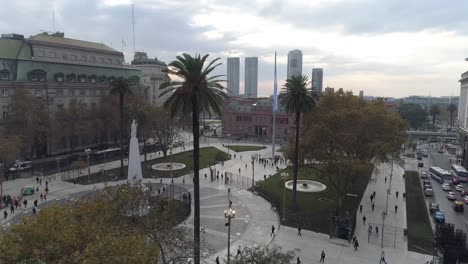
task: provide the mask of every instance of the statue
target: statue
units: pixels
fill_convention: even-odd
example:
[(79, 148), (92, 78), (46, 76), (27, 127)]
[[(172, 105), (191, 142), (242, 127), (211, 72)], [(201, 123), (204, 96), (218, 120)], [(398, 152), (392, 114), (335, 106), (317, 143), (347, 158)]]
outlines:
[(136, 135), (137, 125), (135, 120), (133, 120), (131, 127), (131, 138), (136, 138)]
[(134, 119), (131, 126), (131, 137), (129, 147), (128, 169), (128, 173), (127, 180), (131, 183), (135, 184), (141, 182), (143, 178), (142, 175), (141, 164), (141, 160), (139, 150), (139, 145), (138, 140), (136, 136), (137, 132), (137, 125)]

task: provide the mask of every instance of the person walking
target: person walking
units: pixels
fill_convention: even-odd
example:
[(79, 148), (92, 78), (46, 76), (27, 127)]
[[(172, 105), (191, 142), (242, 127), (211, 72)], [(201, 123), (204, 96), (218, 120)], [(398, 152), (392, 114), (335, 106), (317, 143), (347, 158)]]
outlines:
[(5, 220), (8, 216), (8, 214), (6, 210), (4, 210), (4, 218)]
[(372, 201), (373, 203), (373, 198), (374, 198), (372, 193), (370, 196), (371, 203)]
[(13, 214), (15, 209), (14, 205), (12, 203), (10, 206), (10, 214)]
[(26, 198), (23, 202), (25, 209), (27, 206), (27, 201)]
[(41, 203), (43, 200), (43, 194), (41, 192), (40, 197)]
[(372, 211), (374, 211), (375, 204), (373, 202), (372, 205)]
[(297, 264), (301, 264), (300, 258), (298, 256), (297, 259)]
[(241, 245), (239, 245), (237, 251), (236, 257), (240, 255), (241, 255)]
[(367, 216), (363, 216), (363, 222), (364, 226), (367, 218), (365, 217)]
[(321, 257), (319, 262), (325, 263), (324, 262), (326, 256), (324, 250), (322, 250)]
[(216, 264), (220, 264), (219, 255), (217, 258), (216, 256), (215, 262)]
[(377, 225), (376, 224), (375, 229), (376, 234), (378, 237), (378, 234), (379, 230)]
[(302, 229), (300, 225), (298, 228), (298, 236), (302, 236), (301, 231)]
[(33, 207), (32, 211), (35, 216), (36, 214), (36, 207)]
[(355, 252), (356, 250), (357, 252), (358, 246), (359, 248), (359, 243), (357, 239), (356, 239), (354, 243)]
[(387, 183), (387, 177), (385, 177), (385, 183)]
[(38, 201), (39, 200), (35, 199), (34, 202), (33, 202), (35, 207), (37, 207)]
[(271, 230), (271, 236), (275, 236), (275, 229), (274, 225), (272, 225)]
[(376, 191), (373, 191), (373, 196), (375, 199), (376, 195)]
[(398, 206), (396, 204), (395, 207), (395, 213), (397, 213)]
[(45, 198), (47, 197), (45, 193), (44, 196), (44, 201), (48, 200)]
[(359, 210), (360, 210), (360, 213), (362, 213), (362, 209), (363, 207), (361, 203)]
[(398, 198), (399, 192), (397, 190), (396, 192), (395, 195), (396, 193), (396, 198)]
[(230, 200), (229, 200), (229, 207), (230, 209), (232, 205), (232, 201)]

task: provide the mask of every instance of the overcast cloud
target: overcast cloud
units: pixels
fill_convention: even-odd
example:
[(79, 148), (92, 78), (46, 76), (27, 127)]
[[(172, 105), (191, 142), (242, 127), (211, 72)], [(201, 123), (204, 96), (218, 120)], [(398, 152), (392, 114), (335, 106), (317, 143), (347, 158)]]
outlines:
[[(278, 73), (281, 84), (286, 76), (286, 58), (288, 50), (301, 49), (304, 55), (303, 74), (310, 76), (313, 67), (324, 67), (324, 85), (354, 91), (364, 90), (367, 95), (400, 97), (410, 95), (459, 95), (459, 76), (468, 69), (468, 63), (464, 60), (468, 55), (468, 2), (453, 0), (442, 1), (436, 0), (374, 0), (218, 0), (135, 0), (136, 38), (136, 51), (147, 51), (149, 56), (170, 62), (181, 52), (198, 53), (210, 53), (225, 60), (229, 56), (241, 56), (241, 81), (244, 76), (244, 56), (259, 56), (259, 95), (272, 94), (274, 50), (278, 52)], [(133, 58), (132, 49), (131, 0), (30, 0), (9, 1), (3, 0), (0, 12), (0, 33), (21, 33), (27, 37), (43, 30), (53, 31), (52, 10), (55, 10), (55, 29), (66, 33), (66, 37), (105, 43), (118, 50), (122, 50), (122, 39), (127, 45), (123, 48), (127, 62)], [(225, 65), (218, 72), (225, 73)]]

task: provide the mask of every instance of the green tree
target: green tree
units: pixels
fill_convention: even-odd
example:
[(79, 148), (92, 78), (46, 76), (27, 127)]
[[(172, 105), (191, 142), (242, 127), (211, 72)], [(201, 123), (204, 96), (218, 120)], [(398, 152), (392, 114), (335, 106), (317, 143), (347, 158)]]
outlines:
[(171, 118), (171, 117), (165, 109), (161, 108), (153, 108), (152, 111), (151, 127), (154, 132), (153, 137), (154, 135), (155, 139), (160, 145), (164, 156), (167, 156), (167, 153), (171, 146), (176, 140), (178, 135), (181, 130), (181, 127), (178, 121)]
[(409, 124), (411, 128), (417, 129), (421, 127), (425, 122), (426, 124), (427, 117), (427, 113), (421, 106), (416, 104), (409, 103), (407, 104), (401, 104), (398, 109), (398, 111), (402, 119), (406, 120)]
[[(75, 147), (78, 143), (78, 135), (82, 135), (84, 131), (87, 132), (85, 128), (88, 117), (88, 112), (84, 103), (81, 100), (73, 98), (70, 102), (68, 106), (64, 110), (56, 112), (56, 119), (58, 123), (58, 130), (68, 138), (68, 142), (70, 153), (72, 153)], [(77, 136), (77, 131), (79, 132)]]
[(436, 116), (438, 116), (440, 113), (440, 109), (438, 105), (432, 105), (430, 109), (429, 113), (432, 117), (432, 122), (433, 126), (435, 124)]
[(118, 78), (111, 83), (112, 89), (111, 94), (119, 96), (119, 104), (120, 126), (120, 159), (121, 163), (120, 170), (120, 178), (124, 178), (124, 140), (125, 142), (124, 135), (124, 125), (125, 127), (124, 118), (124, 100), (126, 95), (132, 94), (132, 90), (130, 89), (129, 80), (122, 78)]
[(297, 207), (297, 183), (298, 165), (299, 156), (298, 158), (299, 147), (300, 121), (301, 113), (311, 112), (316, 105), (318, 98), (318, 94), (312, 91), (309, 87), (310, 83), (306, 75), (294, 76), (287, 80), (280, 95), (280, 103), (288, 113), (295, 113), (295, 123), (296, 128), (295, 139), (294, 163), (293, 182), (293, 194), (292, 205), (295, 210)]
[(265, 247), (257, 246), (252, 246), (248, 247), (244, 247), (240, 253), (231, 259), (231, 263), (234, 264), (256, 263), (257, 264), (290, 264), (293, 260), (295, 256), (295, 252), (291, 250), (283, 252), (280, 247), (276, 246), (271, 247), (263, 246)]
[(166, 94), (170, 94), (169, 98), (165, 101), (164, 106), (169, 112), (172, 118), (178, 116), (182, 118), (191, 114), (192, 120), (193, 146), (194, 146), (193, 155), (194, 159), (193, 163), (194, 169), (194, 254), (195, 264), (200, 264), (200, 204), (199, 181), (199, 161), (200, 155), (199, 144), (200, 124), (199, 117), (201, 111), (213, 112), (218, 115), (221, 115), (221, 108), (224, 100), (227, 96), (219, 79), (220, 75), (208, 77), (211, 72), (221, 64), (218, 58), (204, 65), (209, 55), (207, 54), (202, 57), (199, 55), (193, 56), (185, 53), (176, 57), (176, 60), (170, 63), (167, 72), (175, 76), (181, 80), (172, 81), (162, 84), (160, 89), (164, 89), (160, 97)]
[[(322, 96), (319, 103), (314, 111), (304, 116), (302, 131), (303, 139), (300, 146), (303, 159), (316, 161), (321, 165), (313, 167), (321, 172), (323, 176), (328, 178), (332, 188), (336, 191), (338, 200), (337, 213), (341, 213), (341, 208), (345, 197), (359, 177), (370, 176), (372, 165), (381, 162), (386, 162), (392, 159), (393, 155), (400, 150), (401, 145), (406, 141), (406, 124), (397, 114), (386, 111), (382, 101), (375, 101), (367, 102), (349, 93), (336, 93)], [(287, 155), (292, 156), (292, 145)]]
[[(0, 165), (3, 169), (0, 173), (0, 197), (3, 197), (3, 186), (4, 176), (6, 176), (8, 168), (18, 159), (20, 158), (21, 149), (23, 143), (20, 137), (13, 135), (8, 136), (0, 138)], [(2, 200), (0, 200), (0, 208), (2, 204)]]
[(450, 127), (453, 128), (453, 114), (456, 110), (457, 112), (457, 106), (454, 104), (450, 104), (447, 108), (447, 109), (450, 113)]

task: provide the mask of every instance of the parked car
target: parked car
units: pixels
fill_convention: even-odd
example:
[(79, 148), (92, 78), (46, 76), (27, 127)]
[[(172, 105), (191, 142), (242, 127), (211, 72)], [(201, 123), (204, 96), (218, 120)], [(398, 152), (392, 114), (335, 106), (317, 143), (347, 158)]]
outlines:
[(452, 190), (451, 189), (451, 188), (450, 184), (446, 183), (444, 183), (441, 185), (443, 190), (448, 191)]
[(428, 177), (427, 172), (421, 172), (421, 173), (420, 177), (423, 179), (427, 179)]
[(464, 186), (462, 184), (458, 184), (458, 186), (457, 184), (455, 188), (456, 190), (457, 191), (461, 192), (463, 190)]
[(425, 179), (424, 181), (423, 179), (423, 184), (427, 184), (431, 185), (431, 181), (427, 179)]
[(430, 203), (429, 205), (429, 209), (431, 214), (437, 211), (439, 211), (439, 205), (436, 203)]
[(452, 184), (454, 185), (458, 185), (460, 182), (458, 178), (457, 177), (453, 177), (452, 180)]
[(444, 213), (440, 211), (436, 211), (433, 217), (434, 221), (437, 223), (444, 223), (445, 221), (445, 217)]
[(464, 191), (464, 188), (460, 193), (462, 197), (464, 197), (468, 194)]
[(468, 204), (468, 196), (463, 196), (463, 201)]
[(428, 150), (427, 149), (423, 149), (423, 150), (422, 154), (423, 152), (423, 157), (428, 157)]
[(425, 196), (433, 196), (433, 190), (430, 188), (425, 188), (424, 192)]
[(460, 201), (455, 201), (452, 206), (455, 211), (458, 211), (463, 212), (464, 208), (464, 206), (462, 202)]
[(450, 200), (456, 200), (456, 193), (451, 191), (450, 190), (447, 194), (447, 199)]
[(429, 188), (433, 188), (432, 187), (430, 183), (423, 183), (423, 189)]
[(420, 168), (424, 167), (424, 166), (423, 162), (418, 162), (418, 167), (422, 167)]
[(421, 154), (423, 153), (418, 153), (417, 156), (417, 160), (422, 160), (423, 155)]

